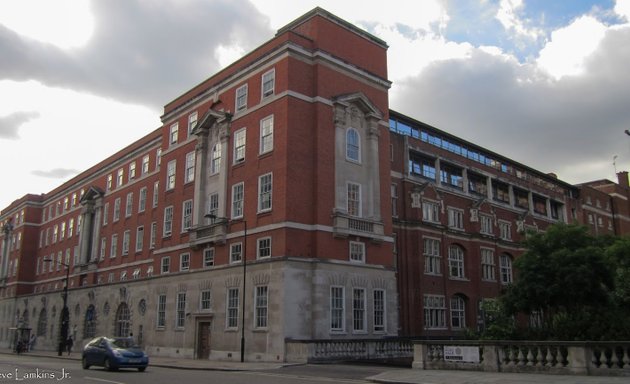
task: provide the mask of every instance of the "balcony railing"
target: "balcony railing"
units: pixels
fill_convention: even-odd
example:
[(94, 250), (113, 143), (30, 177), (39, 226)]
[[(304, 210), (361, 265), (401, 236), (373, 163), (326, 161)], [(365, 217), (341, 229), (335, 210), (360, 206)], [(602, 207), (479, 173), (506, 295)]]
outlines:
[(224, 244), (226, 240), (227, 228), (227, 222), (221, 222), (196, 226), (190, 229), (190, 245), (194, 247), (206, 244)]
[(338, 237), (359, 236), (372, 238), (373, 241), (377, 241), (379, 242), (384, 240), (384, 227), (382, 222), (365, 218), (361, 218), (348, 215), (344, 212), (337, 211), (333, 213), (333, 234)]

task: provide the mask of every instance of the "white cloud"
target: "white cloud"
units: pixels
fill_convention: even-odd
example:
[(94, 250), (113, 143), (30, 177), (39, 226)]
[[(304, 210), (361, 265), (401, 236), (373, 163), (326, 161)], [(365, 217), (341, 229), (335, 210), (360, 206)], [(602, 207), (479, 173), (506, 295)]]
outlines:
[(552, 33), (551, 39), (540, 52), (538, 59), (536, 61), (539, 67), (545, 70), (557, 79), (566, 76), (583, 74), (585, 59), (596, 50), (606, 32), (606, 26), (591, 16), (582, 16), (574, 21), (566, 27), (557, 30)]
[(617, 0), (614, 9), (615, 13), (616, 13), (621, 16), (625, 17), (626, 21), (630, 23), (630, 0)]
[(0, 2), (0, 23), (20, 34), (42, 42), (50, 43), (63, 49), (74, 48), (84, 45), (90, 38), (93, 32), (94, 22), (88, 0), (5, 0)]
[(501, 0), (500, 5), (497, 11), (496, 18), (503, 26), (508, 31), (515, 33), (517, 37), (524, 37), (532, 39), (536, 39), (541, 36), (542, 31), (538, 29), (528, 27), (526, 21), (521, 19), (518, 14), (524, 7), (523, 0)]

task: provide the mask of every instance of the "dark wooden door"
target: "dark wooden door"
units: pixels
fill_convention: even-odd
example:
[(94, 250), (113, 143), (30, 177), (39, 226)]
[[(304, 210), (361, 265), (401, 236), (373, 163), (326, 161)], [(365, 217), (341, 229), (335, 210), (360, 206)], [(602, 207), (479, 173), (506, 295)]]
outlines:
[(198, 345), (198, 351), (197, 355), (199, 359), (209, 359), (210, 349), (211, 332), (210, 334), (211, 326), (211, 322), (209, 321), (199, 322)]

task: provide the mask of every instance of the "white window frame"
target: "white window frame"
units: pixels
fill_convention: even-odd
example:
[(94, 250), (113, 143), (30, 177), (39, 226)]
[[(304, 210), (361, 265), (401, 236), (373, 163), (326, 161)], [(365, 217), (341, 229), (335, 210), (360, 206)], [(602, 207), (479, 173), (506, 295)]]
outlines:
[[(263, 74), (261, 77), (261, 98), (263, 99), (267, 97), (272, 96), (275, 92), (275, 69), (271, 69)], [(265, 86), (271, 84), (269, 88)]]
[(345, 332), (345, 287), (341, 286), (330, 286), (330, 331), (334, 333)]
[(144, 212), (146, 209), (146, 203), (148, 191), (147, 187), (142, 187), (139, 192), (138, 211), (139, 212)]
[(188, 137), (191, 137), (194, 129), (198, 120), (198, 112), (196, 111), (191, 113), (190, 113), (188, 117), (188, 129), (187, 131)]
[(149, 172), (150, 158), (148, 154), (144, 156), (143, 157), (142, 161), (142, 165), (141, 174), (143, 175), (147, 174)]
[(268, 312), (269, 298), (269, 290), (267, 284), (262, 286), (255, 286), (254, 291), (254, 329), (267, 329), (268, 325), (268, 318), (269, 310)]
[(352, 262), (361, 263), (365, 263), (366, 255), (366, 251), (365, 242), (351, 241), (349, 243), (349, 260)]
[(178, 140), (178, 122), (171, 124), (169, 131), (169, 146), (171, 146), (177, 144)]
[(232, 207), (231, 218), (233, 219), (242, 218), (244, 211), (244, 182), (233, 184), (232, 189)]
[(192, 151), (188, 153), (186, 155), (184, 179), (185, 184), (186, 183), (193, 182), (195, 178), (195, 153), (196, 152)]
[(166, 294), (160, 294), (159, 296), (158, 294), (157, 304), (157, 308), (156, 313), (157, 317), (156, 322), (156, 328), (159, 329), (164, 329), (166, 325), (166, 306), (167, 298)]
[(221, 169), (222, 155), (222, 147), (221, 143), (217, 143), (213, 146), (211, 154), (211, 167), (210, 172), (211, 174), (215, 174), (219, 173)]
[(263, 175), (259, 176), (258, 183), (258, 213), (267, 212), (272, 211), (273, 185), (273, 173), (268, 173)]
[(451, 297), (450, 301), (450, 305), (451, 329), (464, 329), (466, 326), (466, 303), (463, 297), (456, 295)]
[(248, 84), (243, 84), (236, 89), (235, 94), (235, 111), (238, 112), (242, 111), (247, 109), (248, 89)]
[(144, 226), (138, 226), (136, 232), (135, 251), (137, 252), (141, 252), (143, 248), (144, 236)]
[[(358, 130), (351, 127), (346, 130), (345, 138), (346, 136), (346, 145), (345, 149), (346, 155), (346, 160), (356, 163), (361, 163), (361, 136)], [(356, 139), (356, 143), (351, 142), (351, 135)]]
[(164, 212), (163, 233), (163, 237), (167, 237), (172, 235), (173, 217), (173, 206), (167, 206), (169, 207), (165, 207)]
[(115, 258), (117, 255), (117, 243), (118, 235), (116, 234), (112, 234), (111, 238), (110, 247), (110, 258)]
[(373, 327), (375, 333), (382, 333), (386, 332), (386, 292), (384, 289), (373, 289)]
[(510, 255), (504, 253), (500, 255), (500, 260), (499, 265), (500, 263), (501, 284), (505, 285), (509, 284), (513, 282), (513, 261)]
[(442, 258), (440, 250), (441, 248), (441, 240), (436, 238), (424, 237), (423, 240), (423, 253), (425, 264), (424, 273), (431, 275), (441, 275), (441, 270)]
[(511, 223), (507, 221), (499, 220), (498, 223), (500, 235), (500, 238), (504, 240), (510, 240), (512, 239), (511, 232)]
[(210, 289), (200, 290), (200, 296), (199, 307), (200, 311), (210, 311), (212, 308), (212, 297), (211, 293), (212, 293)]
[[(353, 333), (367, 333), (367, 316), (366, 293), (366, 288), (353, 288), (352, 305), (352, 327)], [(358, 293), (359, 297), (356, 297)]]
[(129, 164), (128, 176), (128, 180), (129, 182), (135, 179), (136, 175), (136, 162), (134, 161)]
[(243, 244), (242, 242), (238, 242), (236, 243), (232, 243), (230, 246), (230, 264), (232, 264), (241, 263), (243, 259)]
[(192, 229), (193, 215), (193, 201), (191, 200), (187, 200), (182, 203), (182, 233), (186, 233), (191, 227)]
[(130, 238), (130, 230), (126, 230), (123, 232), (122, 249), (122, 256), (126, 256), (129, 254)]
[(450, 208), (449, 206), (448, 211), (448, 225), (450, 229), (460, 230), (464, 230), (464, 211), (460, 209)]
[(257, 259), (264, 259), (269, 258), (271, 257), (272, 247), (272, 241), (270, 236), (266, 237), (265, 237), (257, 239)]
[(274, 115), (270, 115), (260, 120), (260, 143), (259, 154), (264, 154), (272, 151), (274, 144)]
[(465, 279), (465, 259), (464, 250), (460, 245), (451, 244), (448, 248), (448, 257), (449, 277), (456, 279)]
[(157, 208), (158, 204), (159, 192), (159, 181), (155, 181), (157, 182), (154, 182), (153, 196), (152, 201), (152, 208)]
[(176, 308), (175, 319), (176, 320), (175, 325), (175, 329), (184, 329), (185, 325), (186, 303), (186, 292), (177, 292)]
[(233, 141), (234, 145), (233, 156), (233, 164), (239, 164), (245, 161), (246, 155), (246, 128), (242, 128), (234, 132), (234, 137)]
[(120, 219), (121, 199), (120, 197), (119, 197), (115, 199), (114, 204), (114, 208), (112, 221), (115, 222), (119, 221)]
[(175, 188), (176, 182), (176, 161), (175, 159), (168, 162), (167, 169), (166, 190), (171, 190)]
[(122, 186), (124, 181), (124, 170), (125, 169), (121, 168), (117, 171), (117, 178), (116, 187), (118, 188)]
[(170, 273), (170, 256), (165, 256), (161, 258), (160, 265), (160, 273), (162, 274), (166, 274)]
[(215, 251), (214, 247), (208, 247), (210, 248), (205, 248), (203, 252), (203, 264), (204, 268), (207, 268), (214, 267), (215, 263)]
[(190, 253), (186, 252), (179, 255), (180, 257), (180, 263), (179, 270), (182, 271), (186, 271), (190, 270)]
[(133, 212), (133, 192), (129, 192), (126, 196), (126, 200), (125, 215), (126, 218), (131, 217)]
[(479, 216), (480, 220), (480, 233), (482, 234), (489, 235), (493, 235), (494, 231), (493, 230), (493, 220), (492, 216), (484, 214), (480, 214)]
[(226, 329), (237, 329), (239, 325), (239, 317), (240, 295), (239, 288), (232, 287), (234, 288), (228, 288), (226, 292)]
[(423, 218), (422, 216), (423, 221), (433, 223), (439, 223), (440, 221), (439, 210), (440, 212), (440, 207), (439, 203), (433, 201), (423, 200), (422, 203)]
[(446, 300), (444, 295), (427, 295), (425, 294), (423, 298), (424, 325), (424, 329), (447, 329), (446, 320)]
[(346, 195), (346, 201), (347, 213), (352, 216), (357, 217), (362, 217), (362, 188), (361, 184), (353, 182), (347, 182)]
[(483, 248), (483, 246), (480, 250), (482, 280), (487, 281), (496, 281), (496, 265), (494, 255), (494, 250), (489, 248)]

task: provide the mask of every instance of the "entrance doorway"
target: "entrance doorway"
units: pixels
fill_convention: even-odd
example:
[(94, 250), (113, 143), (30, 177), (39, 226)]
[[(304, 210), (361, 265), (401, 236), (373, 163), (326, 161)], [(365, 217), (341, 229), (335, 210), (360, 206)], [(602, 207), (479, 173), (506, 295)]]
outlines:
[(208, 359), (210, 354), (211, 332), (211, 320), (205, 320), (198, 323), (198, 329), (197, 336), (198, 334), (197, 347), (197, 359)]

